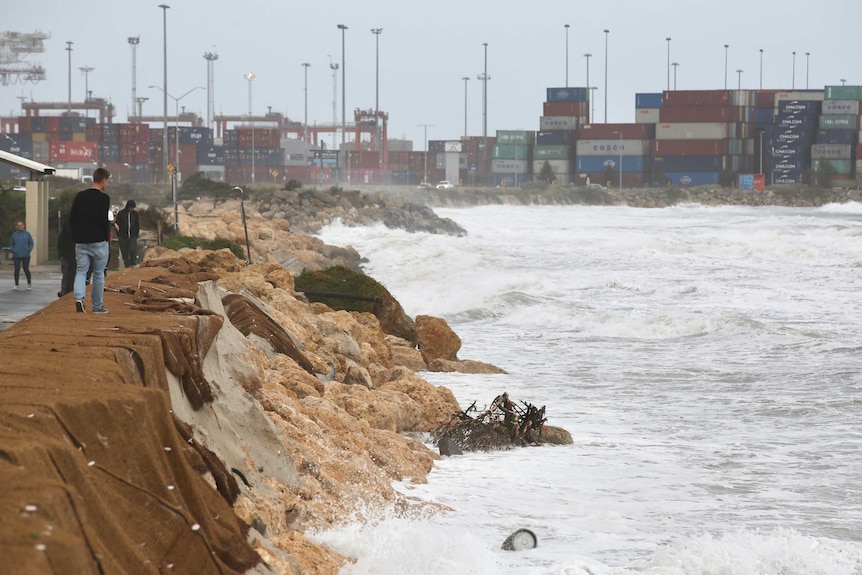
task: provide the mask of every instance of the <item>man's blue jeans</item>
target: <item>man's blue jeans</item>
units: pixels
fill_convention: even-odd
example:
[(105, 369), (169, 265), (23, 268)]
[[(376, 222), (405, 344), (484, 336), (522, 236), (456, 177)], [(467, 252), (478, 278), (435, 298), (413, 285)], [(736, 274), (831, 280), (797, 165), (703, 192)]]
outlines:
[(103, 309), (104, 279), (104, 273), (107, 266), (109, 254), (109, 245), (107, 241), (93, 243), (78, 243), (75, 248), (76, 254), (76, 272), (74, 286), (75, 299), (84, 301), (86, 293), (86, 277), (88, 272), (92, 267), (92, 287), (91, 294), (93, 310)]

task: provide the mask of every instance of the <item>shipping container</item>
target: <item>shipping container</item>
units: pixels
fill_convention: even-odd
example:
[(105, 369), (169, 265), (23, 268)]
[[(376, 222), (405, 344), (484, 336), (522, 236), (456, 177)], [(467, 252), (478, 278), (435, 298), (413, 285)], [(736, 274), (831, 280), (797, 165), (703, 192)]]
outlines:
[(855, 167), (855, 162), (849, 159), (813, 159), (811, 167), (814, 172), (824, 169), (828, 166), (830, 170), (839, 175), (848, 175), (852, 173)]
[(540, 116), (539, 129), (540, 131), (561, 130), (573, 131), (586, 122), (586, 116)]
[(577, 116), (588, 117), (590, 109), (590, 102), (579, 102), (558, 101), (554, 102), (543, 102), (543, 116)]
[(652, 124), (659, 122), (660, 110), (659, 108), (636, 108), (635, 123)]
[(636, 93), (635, 96), (636, 101), (634, 106), (638, 109), (661, 108), (663, 104), (663, 93)]
[(496, 135), (496, 140), (498, 144), (510, 144), (529, 145), (533, 145), (535, 141), (535, 132), (526, 130), (497, 130)]
[(831, 114), (829, 115), (821, 115), (819, 121), (819, 129), (858, 129), (859, 121), (857, 116), (845, 114)]
[(824, 99), (829, 100), (853, 100), (858, 101), (862, 100), (862, 86), (846, 85), (836, 86), (826, 86), (823, 92)]
[(724, 159), (728, 156), (663, 156), (654, 158), (654, 169), (668, 172), (719, 172), (725, 169)]
[(708, 106), (704, 105), (696, 106), (677, 106), (663, 107), (660, 111), (659, 115), (661, 123), (688, 122), (740, 122), (749, 120), (745, 114), (747, 108), (732, 106)]
[(698, 156), (721, 155), (731, 153), (729, 147), (730, 142), (738, 142), (739, 140), (720, 139), (718, 140), (656, 140), (652, 141), (652, 154), (658, 156), (667, 155), (680, 156), (691, 155)]
[(445, 151), (445, 145), (448, 140), (427, 140), (427, 151), (430, 153), (439, 153)]
[(847, 129), (832, 129), (828, 130), (818, 130), (816, 134), (816, 144), (856, 144), (859, 132), (857, 130)]
[(822, 101), (812, 100), (795, 100), (781, 99), (777, 101), (776, 111), (777, 115), (792, 113), (796, 113), (806, 115), (816, 115), (820, 113), (822, 104)]
[(773, 124), (774, 120), (774, 111), (772, 107), (767, 108), (753, 108), (750, 120), (752, 123), (759, 124)]
[(622, 161), (622, 172), (642, 172), (647, 171), (648, 159), (642, 156), (632, 156), (607, 155), (603, 156), (578, 156), (576, 159), (576, 172), (600, 172), (609, 169), (616, 172), (620, 171), (620, 161)]
[(549, 131), (539, 131), (536, 135), (536, 145), (562, 145), (569, 146), (574, 139), (576, 132), (572, 131), (558, 130), (553, 130)]
[(589, 88), (585, 87), (565, 87), (563, 88), (547, 88), (546, 93), (546, 101), (549, 102), (561, 101), (580, 102), (589, 102)]
[(776, 93), (774, 98), (775, 98), (776, 103), (783, 100), (788, 101), (811, 101), (822, 102), (824, 99), (824, 90), (796, 90), (794, 91), (781, 91)]
[(777, 90), (756, 90), (754, 98), (755, 100), (754, 105), (759, 109), (771, 109), (775, 107)]
[(495, 144), (492, 148), (492, 153), (491, 158), (495, 160), (499, 159), (504, 160), (508, 159), (519, 160), (528, 160), (529, 158), (530, 147), (526, 145), (521, 145), (512, 143), (514, 144)]
[(360, 151), (352, 151), (348, 152), (346, 157), (347, 167), (351, 169), (357, 168), (370, 169), (378, 169), (381, 161), (381, 156), (380, 152), (376, 151), (358, 150)]
[(689, 173), (664, 173), (665, 178), (675, 186), (684, 187), (707, 185), (717, 185), (719, 181), (719, 173), (715, 172), (693, 172)]
[(509, 159), (494, 159), (491, 163), (491, 173), (511, 173), (524, 174), (528, 173), (529, 164), (527, 160)]
[(787, 172), (791, 171), (802, 172), (808, 168), (809, 162), (801, 157), (794, 158), (790, 157), (780, 158), (782, 157), (774, 157), (770, 165), (773, 171), (778, 171)]
[(765, 190), (765, 178), (764, 174), (739, 174), (737, 182), (737, 188), (743, 190)]
[(824, 100), (822, 107), (822, 114), (838, 114), (859, 115), (859, 101), (853, 100)]
[(205, 165), (209, 166), (216, 165), (224, 165), (225, 161), (225, 150), (223, 146), (197, 146), (197, 163), (200, 165)]
[(151, 169), (148, 163), (142, 164), (131, 164), (130, 174), (131, 182), (139, 184), (151, 183)]
[(588, 139), (595, 140), (606, 139), (606, 140), (623, 138), (625, 140), (646, 140), (653, 139), (656, 133), (655, 127), (650, 124), (633, 123), (599, 124), (582, 124), (578, 130), (577, 139)]
[[(49, 153), (50, 161), (55, 162), (66, 162), (73, 161), (77, 162), (92, 161), (96, 161), (96, 156), (97, 144), (90, 142), (62, 142), (58, 141), (49, 143)], [(103, 160), (106, 161), (119, 161), (118, 156), (116, 160)], [(117, 148), (117, 157), (119, 154), (119, 148)]]
[(617, 140), (578, 140), (576, 143), (575, 152), (577, 156), (623, 155), (624, 156), (645, 156), (650, 154), (650, 140)]
[(534, 159), (532, 166), (532, 173), (537, 176), (541, 173), (544, 168), (544, 165), (547, 163), (558, 181), (560, 175), (566, 175), (570, 173), (571, 164), (568, 159)]
[(780, 114), (775, 117), (774, 126), (776, 130), (782, 130), (806, 127), (810, 129), (819, 125), (819, 115), (787, 114)]
[(772, 143), (770, 155), (776, 157), (809, 158), (810, 154), (810, 146), (802, 143), (785, 143), (778, 145), (777, 141)]
[(732, 136), (731, 131), (731, 125), (724, 123), (661, 123), (656, 125), (655, 130), (656, 130), (655, 139), (660, 140), (670, 139), (674, 140), (687, 139), (704, 139), (708, 140), (719, 139), (724, 139)]
[(571, 155), (571, 148), (568, 146), (535, 146), (533, 153), (533, 160), (569, 160)]
[(32, 141), (32, 159), (39, 162), (46, 163), (50, 161), (50, 143), (46, 141)]
[(676, 106), (717, 106), (732, 105), (733, 99), (733, 91), (727, 90), (676, 90), (663, 92), (663, 107)]
[(803, 172), (791, 172), (771, 171), (771, 182), (773, 185), (790, 184), (803, 183)]
[(840, 159), (849, 160), (853, 159), (853, 155), (855, 146), (848, 144), (816, 144), (811, 147), (811, 156), (812, 160), (817, 159)]
[[(516, 174), (496, 173), (492, 173), (488, 175), (489, 185), (493, 187), (516, 187)], [(519, 184), (524, 182), (526, 176), (519, 175), (517, 180)]]
[(789, 143), (812, 143), (813, 141), (814, 132), (807, 129), (792, 129), (790, 130), (783, 130), (777, 131), (773, 134), (772, 139), (778, 145)]

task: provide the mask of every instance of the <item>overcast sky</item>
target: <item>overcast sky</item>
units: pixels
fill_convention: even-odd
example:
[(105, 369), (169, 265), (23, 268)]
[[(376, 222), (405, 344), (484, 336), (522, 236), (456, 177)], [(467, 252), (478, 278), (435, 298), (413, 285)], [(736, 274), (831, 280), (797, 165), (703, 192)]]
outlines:
[[(375, 108), (375, 36), (370, 29), (383, 28), (379, 38), (379, 104), (390, 116), (390, 137), (412, 138), (422, 150), (423, 124), (429, 124), (428, 139), (456, 139), (464, 133), (464, 76), (467, 80), (467, 129), (472, 136), (482, 133), (482, 83), (476, 77), (484, 71), (484, 43), (488, 43), (488, 135), (499, 129), (538, 129), (546, 88), (566, 84), (566, 27), (568, 23), (568, 85), (586, 86), (586, 53), (590, 53), (590, 84), (596, 86), (595, 119), (605, 119), (605, 42), (607, 38), (607, 117), (610, 122), (633, 122), (635, 94), (666, 89), (668, 36), (671, 61), (678, 62), (677, 89), (722, 89), (725, 84), (725, 53), (728, 88), (737, 87), (740, 68), (743, 89), (760, 86), (760, 52), (763, 48), (763, 88), (790, 89), (793, 82), (793, 54), (796, 50), (795, 87), (806, 88), (806, 63), (810, 88), (842, 83), (862, 84), (862, 33), (862, 0), (761, 0), (609, 0), (594, 2), (555, 0), (486, 2), (443, 0), (428, 2), (335, 0), (320, 2), (193, 0), (164, 0), (167, 5), (168, 92), (176, 97), (197, 86), (207, 86), (206, 52), (216, 51), (214, 99), (216, 113), (247, 114), (250, 97), (245, 73), (254, 72), (253, 113), (264, 114), (268, 107), (301, 122), (304, 114), (304, 62), (308, 62), (308, 123), (333, 120), (333, 79), (329, 61), (341, 63), (342, 33), (336, 25), (346, 24), (346, 107), (350, 118), (354, 108)], [(92, 66), (88, 83), (93, 96), (109, 98), (118, 109), (114, 122), (124, 122), (131, 109), (132, 65), (128, 36), (141, 36), (137, 51), (137, 95), (149, 97), (143, 114), (162, 114), (162, 93), (147, 86), (163, 84), (163, 11), (156, 0), (0, 0), (3, 31), (49, 33), (45, 53), (30, 57), (46, 69), (47, 79), (41, 83), (0, 86), (0, 115), (20, 115), (19, 95), (38, 101), (66, 101), (69, 77), (66, 41), (73, 41), (71, 81), (73, 100), (83, 100), (86, 82), (79, 67)], [(206, 118), (207, 91), (199, 89), (185, 97), (180, 104)], [(339, 69), (336, 108), (341, 119), (341, 73)]]

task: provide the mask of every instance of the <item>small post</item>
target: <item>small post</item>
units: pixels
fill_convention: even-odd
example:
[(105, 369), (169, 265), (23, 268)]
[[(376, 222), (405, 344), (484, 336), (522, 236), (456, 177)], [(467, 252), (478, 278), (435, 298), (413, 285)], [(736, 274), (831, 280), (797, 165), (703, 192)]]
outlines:
[(250, 244), (247, 226), (246, 215), (244, 207), (244, 190), (239, 187), (234, 187), (231, 191), (237, 191), (239, 194), (241, 202), (241, 216), (245, 234), (247, 253), (247, 259), (245, 263), (249, 266), (252, 262), (250, 251)]

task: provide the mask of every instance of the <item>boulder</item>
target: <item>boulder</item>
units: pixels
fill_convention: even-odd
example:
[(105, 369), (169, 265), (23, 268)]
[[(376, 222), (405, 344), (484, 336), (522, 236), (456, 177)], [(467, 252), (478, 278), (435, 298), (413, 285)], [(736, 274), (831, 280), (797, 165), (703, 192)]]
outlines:
[(415, 321), (418, 347), (424, 361), (429, 364), (436, 359), (442, 359), (450, 361), (458, 361), (457, 354), (461, 346), (461, 340), (443, 319), (425, 315), (418, 315)]

